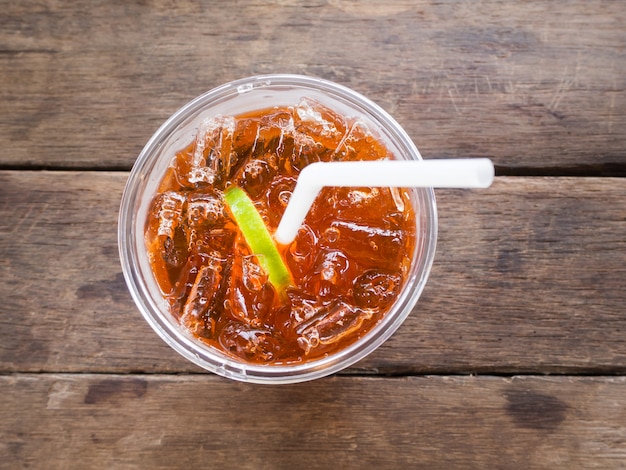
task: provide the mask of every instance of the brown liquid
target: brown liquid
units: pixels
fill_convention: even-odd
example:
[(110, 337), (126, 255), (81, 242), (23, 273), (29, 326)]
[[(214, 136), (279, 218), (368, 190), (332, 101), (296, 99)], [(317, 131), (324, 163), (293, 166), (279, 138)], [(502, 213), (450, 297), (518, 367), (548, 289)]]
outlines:
[(272, 234), (276, 229), (301, 169), (315, 161), (392, 159), (385, 146), (372, 135), (360, 120), (344, 118), (313, 100), (304, 99), (294, 107), (272, 108), (234, 117), (218, 117), (207, 120), (200, 126), (196, 140), (177, 153), (153, 200), (146, 227), (146, 243), (155, 277), (176, 318), (202, 341), (228, 354), (252, 363), (292, 364), (315, 359), (342, 349), (364, 335), (388, 312), (405, 282), (415, 244), (415, 216), (407, 190), (386, 188), (325, 188), (315, 202), (294, 242), (279, 249), (295, 283), (282, 294), (277, 293), (246, 244), (223, 199), (223, 190), (235, 184), (248, 193)]

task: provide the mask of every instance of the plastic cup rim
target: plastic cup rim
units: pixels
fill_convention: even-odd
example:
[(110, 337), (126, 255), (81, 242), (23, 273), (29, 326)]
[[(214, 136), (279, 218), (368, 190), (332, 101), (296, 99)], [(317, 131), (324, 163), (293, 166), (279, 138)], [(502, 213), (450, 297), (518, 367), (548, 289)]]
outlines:
[(124, 276), (131, 295), (145, 320), (166, 343), (184, 357), (202, 368), (222, 376), (244, 382), (284, 384), (302, 382), (330, 375), (346, 368), (361, 360), (383, 344), (401, 325), (414, 307), (424, 288), (430, 273), (435, 253), (438, 227), (435, 195), (432, 188), (421, 188), (421, 193), (427, 200), (423, 200), (427, 224), (426, 243), (423, 247), (424, 253), (412, 265), (411, 275), (392, 309), (362, 338), (343, 349), (327, 357), (299, 364), (281, 365), (259, 365), (241, 362), (187, 337), (170, 321), (165, 321), (162, 316), (171, 314), (160, 310), (157, 300), (153, 299), (138, 272), (139, 268), (138, 256), (129, 245), (136, 235), (136, 215), (133, 211), (138, 200), (142, 195), (138, 192), (139, 184), (146, 176), (142, 171), (151, 170), (155, 163), (151, 158), (160, 145), (182, 124), (191, 116), (199, 114), (208, 104), (269, 87), (291, 87), (308, 88), (328, 94), (335, 100), (345, 102), (367, 115), (382, 128), (391, 133), (396, 145), (400, 146), (414, 159), (421, 159), (420, 153), (402, 127), (383, 109), (368, 98), (345, 86), (320, 78), (291, 74), (254, 75), (226, 83), (196, 97), (180, 108), (167, 119), (150, 138), (140, 153), (131, 171), (123, 193), (118, 222), (118, 248)]

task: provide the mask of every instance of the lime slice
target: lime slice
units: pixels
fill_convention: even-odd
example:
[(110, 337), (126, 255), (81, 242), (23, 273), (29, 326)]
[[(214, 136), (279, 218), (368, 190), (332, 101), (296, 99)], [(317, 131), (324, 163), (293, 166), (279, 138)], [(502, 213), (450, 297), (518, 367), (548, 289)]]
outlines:
[(282, 291), (287, 285), (292, 284), (292, 278), (278, 251), (276, 246), (261, 217), (248, 195), (240, 187), (232, 187), (225, 191), (225, 199), (228, 206), (247, 243), (253, 254), (257, 255), (260, 265), (268, 273), (269, 280), (278, 291)]

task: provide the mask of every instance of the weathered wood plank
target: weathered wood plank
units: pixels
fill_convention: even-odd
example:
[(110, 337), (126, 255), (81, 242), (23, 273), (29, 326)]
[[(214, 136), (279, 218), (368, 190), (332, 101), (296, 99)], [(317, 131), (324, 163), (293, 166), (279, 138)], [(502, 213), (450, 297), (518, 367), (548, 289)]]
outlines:
[(343, 377), (290, 386), (258, 386), (234, 383), (212, 376), (163, 376), (57, 375), (37, 374), (0, 377), (0, 447), (4, 468), (206, 468), (272, 469), (305, 468), (599, 468), (603, 469), (622, 468), (626, 458), (626, 378), (450, 377), (410, 377), (398, 379)]
[(427, 157), (488, 156), (509, 172), (528, 167), (561, 174), (571, 172), (626, 173), (626, 3), (604, 0), (548, 1), (417, 2), (398, 0), (377, 3), (334, 0), (302, 3), (294, 0), (263, 2), (172, 2), (168, 0), (95, 2), (84, 0), (69, 2), (34, 1), (4, 2), (0, 35), (0, 164), (6, 167), (129, 168), (147, 139), (170, 114), (196, 95), (227, 81), (259, 73), (289, 72), (320, 76), (345, 84), (374, 99), (397, 118)]
[[(626, 237), (626, 179), (610, 178), (498, 178), (492, 188), (482, 191), (438, 190), (440, 225), (438, 250), (430, 280), (417, 307), (397, 333), (375, 353), (350, 370), (371, 373), (469, 373), (473, 372), (532, 373), (623, 373), (626, 369)], [(116, 218), (126, 173), (88, 172), (22, 172), (0, 171), (0, 276), (0, 371), (162, 372), (199, 370), (168, 348), (145, 323), (132, 302), (123, 281), (116, 246)]]

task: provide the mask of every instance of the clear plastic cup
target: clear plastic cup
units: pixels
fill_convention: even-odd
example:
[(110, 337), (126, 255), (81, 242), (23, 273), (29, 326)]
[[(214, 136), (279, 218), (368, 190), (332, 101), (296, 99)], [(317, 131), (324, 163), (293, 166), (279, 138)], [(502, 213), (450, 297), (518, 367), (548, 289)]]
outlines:
[(361, 338), (344, 349), (321, 359), (294, 365), (256, 365), (237, 360), (198, 340), (176, 321), (160, 291), (151, 269), (144, 240), (144, 233), (149, 206), (161, 180), (175, 153), (194, 139), (202, 119), (216, 114), (235, 115), (276, 106), (296, 105), (302, 96), (311, 98), (345, 116), (361, 118), (375, 132), (397, 159), (410, 160), (421, 160), (419, 152), (407, 134), (389, 114), (367, 98), (346, 87), (321, 79), (295, 75), (264, 75), (233, 81), (207, 92), (188, 103), (170, 117), (156, 132), (144, 147), (132, 169), (123, 194), (119, 216), (118, 236), (119, 250), (124, 275), (132, 297), (145, 319), (161, 338), (176, 351), (192, 362), (207, 370), (228, 378), (246, 382), (279, 384), (300, 382), (324, 377), (344, 369), (362, 359), (381, 345), (398, 329), (414, 307), (426, 283), (434, 257), (437, 234), (437, 218), (435, 197), (432, 188), (415, 188), (410, 191), (416, 214), (416, 244), (408, 278), (398, 298), (383, 319)]

